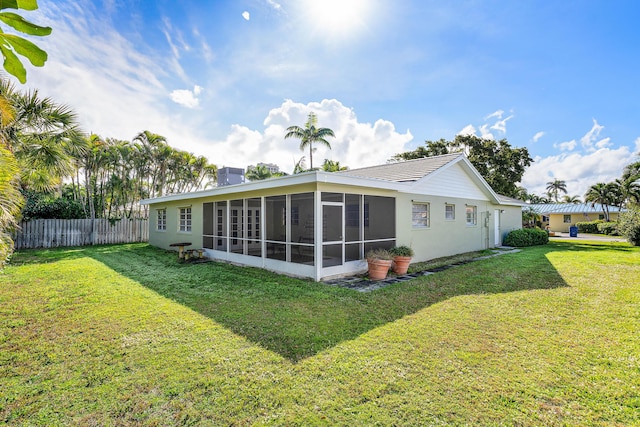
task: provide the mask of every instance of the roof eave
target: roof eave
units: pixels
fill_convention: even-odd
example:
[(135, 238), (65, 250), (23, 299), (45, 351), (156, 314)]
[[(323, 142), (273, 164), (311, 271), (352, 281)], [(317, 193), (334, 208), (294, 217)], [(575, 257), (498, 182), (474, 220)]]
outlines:
[(354, 186), (399, 191), (404, 190), (411, 183), (401, 182), (395, 182), (376, 179), (343, 175), (330, 172), (317, 171), (303, 173), (270, 179), (214, 188), (209, 190), (204, 190), (186, 193), (175, 194), (149, 199), (145, 199), (140, 202), (143, 205), (208, 197), (232, 194), (238, 194), (251, 191), (255, 191), (313, 183), (328, 183), (349, 186)]

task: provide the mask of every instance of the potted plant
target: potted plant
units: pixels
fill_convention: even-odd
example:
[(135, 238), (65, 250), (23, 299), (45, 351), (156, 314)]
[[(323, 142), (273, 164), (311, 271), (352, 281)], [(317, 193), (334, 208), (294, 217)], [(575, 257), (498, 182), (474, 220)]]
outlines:
[(388, 272), (391, 267), (393, 260), (392, 256), (388, 250), (381, 248), (370, 250), (366, 255), (368, 266), (368, 275), (371, 280), (384, 280), (387, 276)]
[(407, 246), (396, 246), (389, 251), (392, 256), (393, 260), (393, 270), (395, 274), (399, 275), (403, 275), (407, 274), (408, 268), (414, 253), (413, 249)]

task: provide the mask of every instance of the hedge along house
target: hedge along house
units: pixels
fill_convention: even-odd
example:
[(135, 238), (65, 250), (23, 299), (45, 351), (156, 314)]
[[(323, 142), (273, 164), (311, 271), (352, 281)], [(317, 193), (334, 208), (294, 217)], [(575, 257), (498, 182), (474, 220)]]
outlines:
[(504, 232), (521, 227), (522, 202), (496, 194), (462, 153), (440, 156), (332, 173), (317, 171), (189, 193), (170, 195), (142, 201), (150, 207), (150, 244), (167, 249), (174, 243), (191, 242), (194, 248), (202, 247), (207, 257), (319, 280), (335, 276), (355, 274), (366, 271), (365, 255), (370, 249), (406, 245), (415, 249), (414, 261), (423, 261), (439, 257), (500, 246)]

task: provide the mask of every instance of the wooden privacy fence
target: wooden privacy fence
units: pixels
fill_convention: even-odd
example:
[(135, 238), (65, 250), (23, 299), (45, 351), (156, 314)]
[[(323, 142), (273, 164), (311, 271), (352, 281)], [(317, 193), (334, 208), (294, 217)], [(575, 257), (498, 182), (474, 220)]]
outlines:
[(119, 243), (142, 242), (148, 241), (148, 219), (137, 219), (131, 220), (125, 219), (111, 223), (106, 219), (74, 219), (70, 220), (52, 219), (40, 219), (20, 222), (20, 226), (13, 236), (16, 250), (22, 249), (79, 246)]

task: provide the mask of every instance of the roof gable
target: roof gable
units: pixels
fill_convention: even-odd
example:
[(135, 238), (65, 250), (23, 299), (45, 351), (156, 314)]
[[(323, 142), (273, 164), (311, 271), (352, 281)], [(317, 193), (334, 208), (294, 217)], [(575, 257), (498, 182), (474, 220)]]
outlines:
[(461, 162), (449, 166), (442, 170), (422, 178), (414, 183), (413, 190), (423, 194), (438, 196), (467, 198), (481, 200), (489, 200), (490, 196), (484, 188), (480, 187), (464, 169)]

